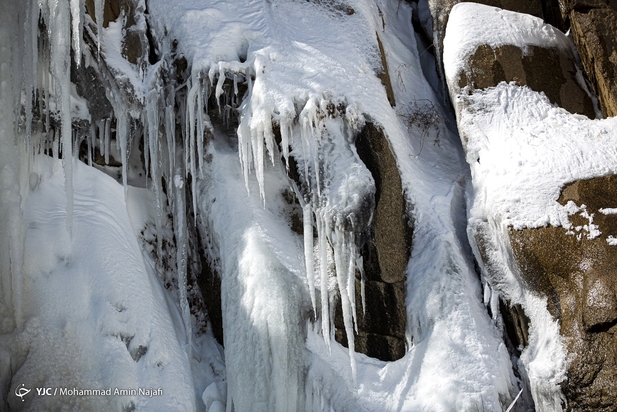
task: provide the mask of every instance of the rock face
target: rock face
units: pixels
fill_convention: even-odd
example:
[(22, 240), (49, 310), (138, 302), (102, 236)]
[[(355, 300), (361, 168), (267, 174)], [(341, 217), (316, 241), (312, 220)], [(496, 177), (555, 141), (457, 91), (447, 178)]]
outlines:
[[(138, 64), (142, 63), (148, 55), (148, 41), (146, 37), (146, 24), (144, 15), (145, 7), (143, 1), (135, 0), (106, 0), (104, 2), (102, 27), (105, 28), (109, 27), (109, 23), (122, 18), (122, 28), (124, 34), (122, 48), (122, 54), (131, 64)], [(86, 11), (96, 24), (94, 0), (86, 0)]]
[[(405, 332), (406, 318), (405, 295), (405, 272), (411, 251), (412, 229), (407, 219), (407, 207), (395, 158), (382, 131), (369, 122), (355, 142), (360, 157), (372, 174), (376, 182), (375, 210), (369, 238), (362, 251), (366, 278), (365, 285), (365, 310), (363, 312), (360, 280), (356, 279), (356, 317), (358, 321), (358, 333), (355, 338), (355, 350), (370, 356), (389, 361), (400, 359), (405, 353)], [(340, 305), (335, 316), (336, 338), (340, 343), (347, 345)]]
[(569, 55), (559, 50), (529, 45), (526, 52), (517, 46), (505, 45), (494, 48), (487, 45), (481, 45), (466, 63), (467, 70), (462, 73), (459, 80), (459, 87), (463, 88), (468, 85), (475, 89), (481, 89), (497, 85), (500, 81), (514, 82), (522, 86), (527, 86), (534, 90), (545, 93), (549, 100), (572, 113), (583, 114), (591, 118), (595, 118), (595, 114), (592, 100), (579, 83), (576, 75), (581, 71), (576, 65), (576, 61), (573, 55)]
[[(617, 295), (617, 239), (617, 214), (613, 214), (617, 205), (617, 176), (611, 175), (570, 182), (562, 187), (558, 203), (567, 207), (571, 227), (548, 226), (539, 228), (516, 230), (511, 227), (507, 231), (506, 251), (500, 250), (500, 259), (513, 261), (522, 288), (547, 299), (547, 309), (559, 325), (569, 358), (567, 378), (561, 386), (568, 410), (579, 411), (593, 410), (612, 411), (617, 409)], [(513, 82), (543, 93), (553, 102), (573, 113), (580, 113), (595, 118), (592, 101), (577, 79), (576, 58), (563, 50), (528, 46), (529, 53), (525, 56), (520, 48), (510, 45), (493, 48), (488, 45), (480, 45), (467, 59), (459, 76), (449, 77), (449, 85), (452, 95), (473, 94), (475, 90), (496, 86), (501, 81)], [(505, 332), (513, 347), (524, 348), (529, 342), (528, 332), (530, 321), (520, 306), (501, 301), (500, 306)], [(498, 271), (500, 263), (485, 248), (484, 244), (490, 242), (488, 233), (474, 232), (474, 236), (481, 260), (489, 278), (494, 277), (491, 271)], [(599, 9), (593, 8), (585, 11), (585, 18), (610, 13), (608, 9)], [(614, 79), (615, 75), (608, 75), (606, 71), (602, 74), (605, 85)], [(602, 42), (597, 42), (594, 47), (605, 49)], [(589, 49), (592, 59), (599, 52)], [(582, 18), (572, 11), (570, 17)], [(465, 99), (458, 99), (459, 103), (465, 105)], [(606, 114), (607, 104), (602, 104)], [(578, 23), (572, 20), (573, 27)]]
[(578, 213), (570, 216), (574, 229), (567, 230), (561, 227), (550, 227), (510, 231), (512, 250), (525, 282), (530, 288), (548, 297), (548, 308), (554, 318), (560, 320), (561, 330), (572, 358), (568, 370), (568, 383), (563, 387), (569, 410), (614, 410), (617, 406), (617, 383), (614, 378), (617, 374), (617, 290), (616, 286), (617, 260), (616, 247), (608, 243), (612, 237), (617, 235), (617, 214), (604, 214), (600, 210), (617, 206), (617, 176), (606, 176), (571, 183), (563, 188), (559, 201), (563, 205), (572, 201), (578, 206), (586, 205), (585, 212), (593, 217), (593, 223), (599, 227), (601, 235), (590, 240), (582, 227), (589, 224), (589, 219)]
[(608, 117), (617, 115), (617, 1), (611, 0), (570, 0), (565, 2), (566, 6), (564, 16), (570, 20), (574, 40), (576, 44), (585, 69), (598, 97), (603, 114)]

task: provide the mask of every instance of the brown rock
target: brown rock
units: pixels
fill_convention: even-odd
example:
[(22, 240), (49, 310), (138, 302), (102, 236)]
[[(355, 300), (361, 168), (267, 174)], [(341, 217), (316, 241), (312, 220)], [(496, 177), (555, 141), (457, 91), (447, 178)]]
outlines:
[(566, 16), (574, 10), (582, 11), (597, 8), (611, 7), (617, 9), (617, 0), (561, 0), (563, 7), (563, 11)]
[[(354, 334), (354, 351), (385, 361), (394, 361), (403, 357), (406, 351), (405, 337), (406, 321), (406, 309), (404, 305), (405, 291), (404, 282), (389, 284), (377, 281), (365, 281), (365, 288), (366, 301), (364, 309), (362, 305), (360, 280), (356, 280), (356, 316), (358, 332)], [(349, 346), (343, 320), (340, 304), (336, 306), (335, 317), (335, 340), (345, 346)]]
[(380, 52), (382, 67), (382, 71), (376, 74), (381, 81), (386, 90), (387, 97), (390, 104), (393, 108), (395, 105), (395, 99), (390, 77), (389, 72), (386, 55), (381, 41), (378, 33), (376, 34), (378, 46)]
[(513, 81), (522, 86), (527, 86), (536, 91), (544, 92), (551, 102), (556, 104), (572, 113), (584, 114), (591, 118), (596, 118), (592, 100), (587, 93), (580, 85), (576, 77), (577, 69), (573, 56), (559, 50), (533, 46), (528, 46), (528, 51), (524, 54), (522, 49), (516, 46), (510, 45), (501, 46), (494, 49), (487, 45), (481, 45), (468, 59), (466, 63), (466, 70), (460, 74), (458, 85), (462, 88), (468, 85), (476, 89), (481, 89), (495, 86), (502, 81), (511, 82)]
[[(110, 22), (116, 20), (119, 16), (121, 12), (121, 0), (107, 0), (104, 2), (103, 15), (103, 27), (106, 28), (108, 27)], [(96, 23), (95, 9), (94, 0), (86, 0), (86, 10), (95, 23)]]
[(578, 214), (570, 215), (570, 221), (575, 227), (569, 230), (561, 227), (550, 227), (510, 231), (511, 248), (522, 278), (528, 287), (548, 297), (548, 308), (552, 315), (559, 320), (571, 360), (568, 370), (568, 381), (562, 386), (570, 410), (587, 410), (614, 411), (617, 407), (617, 325), (617, 248), (606, 241), (610, 236), (617, 237), (617, 215), (604, 215), (599, 209), (617, 207), (617, 175), (573, 182), (563, 188), (559, 202), (564, 205), (571, 200), (579, 206), (586, 205), (586, 212), (593, 217), (593, 224), (597, 225), (602, 233), (599, 237), (589, 239), (588, 234), (582, 226), (589, 223), (589, 219)]
[[(354, 350), (359, 353), (363, 353), (375, 358), (385, 361), (393, 361), (402, 358), (406, 351), (405, 345), (404, 341), (393, 337), (369, 333), (360, 332), (354, 336)], [(343, 330), (336, 330), (335, 335), (336, 341), (347, 347), (348, 345), (347, 338)]]
[(382, 131), (376, 128), (373, 124), (368, 123), (357, 139), (356, 146), (360, 157), (372, 174), (376, 185), (375, 202), (376, 206), (371, 227), (371, 235), (364, 250), (365, 270), (366, 276), (370, 279), (391, 283), (400, 282), (405, 279), (405, 272), (411, 251), (412, 229), (407, 217), (407, 206), (397, 165), (396, 160)]
[[(612, 1), (610, 8), (606, 1), (598, 0), (593, 1), (587, 0), (582, 8), (582, 2), (576, 2), (569, 14), (574, 40), (579, 52), (584, 67), (598, 97), (602, 111), (605, 116), (617, 116), (617, 1)], [(602, 4), (603, 8), (595, 8)]]
[[(369, 356), (388, 361), (396, 360), (405, 355), (406, 308), (405, 303), (405, 274), (411, 252), (412, 230), (408, 217), (408, 210), (396, 160), (382, 131), (369, 122), (356, 140), (356, 147), (360, 157), (372, 174), (376, 184), (375, 209), (368, 239), (362, 249), (365, 276), (365, 311), (362, 307), (361, 284), (357, 278), (355, 287), (356, 313), (358, 329), (355, 339), (355, 350)], [(340, 303), (335, 310), (336, 339), (343, 345), (347, 345)]]
[(528, 334), (530, 321), (521, 306), (516, 304), (512, 305), (506, 303), (500, 300), (500, 312), (503, 318), (506, 334), (516, 351), (518, 351), (527, 346), (529, 341)]
[[(359, 331), (364, 332), (390, 336), (403, 340), (405, 339), (406, 321), (406, 309), (404, 304), (405, 292), (404, 282), (391, 284), (375, 281), (365, 281), (365, 308), (362, 307), (361, 288), (360, 280), (356, 280), (356, 317)], [(339, 329), (344, 330), (344, 326), (342, 312), (338, 304), (335, 314), (335, 326)]]

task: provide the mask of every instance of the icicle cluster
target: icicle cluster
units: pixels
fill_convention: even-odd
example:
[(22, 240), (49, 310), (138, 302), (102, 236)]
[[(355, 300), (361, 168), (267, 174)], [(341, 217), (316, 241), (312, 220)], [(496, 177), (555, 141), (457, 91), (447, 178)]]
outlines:
[[(1, 152), (7, 154), (1, 165), (8, 174), (7, 166), (13, 164), (11, 188), (17, 197), (4, 197), (1, 209), (20, 214), (2, 221), (21, 222), (19, 195), (27, 195), (27, 179), (29, 164), (34, 155), (46, 154), (62, 160), (65, 178), (67, 230), (72, 232), (73, 192), (73, 166), (79, 145), (84, 141), (86, 147), (85, 160), (92, 166), (99, 154), (107, 166), (113, 158), (122, 163), (122, 182), (126, 191), (130, 177), (131, 150), (138, 147), (138, 141), (143, 135), (146, 172), (156, 198), (157, 212), (155, 226), (159, 232), (168, 207), (173, 215), (177, 252), (177, 273), (181, 307), (187, 335), (191, 337), (191, 318), (186, 295), (188, 243), (186, 225), (186, 179), (197, 180), (203, 170), (203, 154), (204, 136), (212, 129), (204, 107), (209, 95), (209, 83), (196, 78), (189, 80), (188, 92), (176, 88), (175, 82), (163, 81), (167, 71), (164, 62), (150, 67), (148, 73), (141, 73), (144, 93), (129, 96), (110, 78), (106, 79), (107, 97), (112, 107), (112, 115), (93, 120), (88, 113), (81, 119), (75, 111), (76, 104), (86, 107), (85, 101), (74, 92), (75, 85), (71, 83), (71, 52), (76, 67), (85, 64), (103, 77), (112, 75), (103, 59), (102, 41), (108, 29), (103, 28), (103, 0), (94, 0), (94, 20), (85, 17), (85, 0), (2, 2), (0, 32), (3, 40), (2, 53), (2, 74), (2, 97)], [(15, 306), (15, 315), (19, 325), (19, 311), (23, 231), (16, 222), (11, 228), (2, 228), (1, 254), (10, 254), (13, 259), (1, 259), (11, 266), (2, 289), (5, 306)], [(177, 149), (176, 125), (181, 124), (185, 161), (176, 158), (183, 152)], [(96, 50), (90, 50), (83, 45), (84, 30), (96, 43)], [(192, 202), (196, 209), (196, 184), (192, 184)], [(158, 256), (162, 256), (160, 236), (157, 243)], [(97, 52), (97, 58), (93, 59), (91, 54)], [(180, 108), (178, 121), (176, 107)]]
[[(73, 192), (72, 187), (74, 134), (72, 126), (70, 69), (71, 63), (71, 47), (75, 52), (76, 65), (80, 62), (82, 46), (82, 29), (84, 0), (72, 0), (68, 2), (39, 0), (41, 1), (3, 2), (0, 6), (0, 36), (2, 40), (2, 71), (1, 75), (2, 93), (2, 116), (0, 152), (4, 154), (0, 166), (3, 189), (2, 210), (14, 209), (2, 222), (12, 222), (9, 228), (1, 228), (3, 238), (0, 246), (3, 257), (11, 256), (1, 262), (10, 262), (10, 268), (3, 272), (12, 276), (4, 276), (3, 301), (7, 306), (14, 306), (17, 327), (22, 323), (19, 305), (22, 281), (21, 266), (23, 259), (23, 229), (21, 225), (21, 207), (23, 196), (27, 195), (28, 182), (36, 182), (36, 177), (29, 177), (29, 164), (36, 153), (45, 152), (57, 158), (62, 157), (65, 178), (67, 227), (68, 233), (72, 231)], [(39, 27), (46, 27), (42, 33)]]
[[(240, 158), (248, 188), (248, 173), (254, 168), (262, 199), (265, 203), (264, 186), (264, 172), (266, 156), (273, 164), (278, 153), (272, 123), (277, 120), (280, 132), (280, 152), (289, 169), (291, 155), (297, 165), (302, 182), (292, 182), (303, 211), (305, 263), (311, 301), (315, 313), (320, 313), (322, 333), (328, 346), (334, 334), (333, 320), (335, 290), (339, 291), (353, 372), (355, 379), (354, 333), (357, 329), (355, 291), (356, 271), (361, 273), (362, 291), (365, 285), (361, 258), (356, 249), (357, 237), (368, 230), (374, 207), (374, 179), (360, 160), (353, 145), (353, 139), (363, 124), (363, 119), (358, 109), (323, 98), (312, 98), (307, 100), (300, 113), (296, 113), (294, 104), (282, 105), (283, 109), (276, 110), (268, 106), (263, 83), (257, 78), (254, 84), (249, 83), (249, 94), (241, 107), (241, 120), (238, 132)], [(320, 308), (318, 312), (316, 288), (319, 288)], [(331, 273), (335, 278), (336, 287), (330, 284)], [(318, 238), (312, 237), (315, 226)]]

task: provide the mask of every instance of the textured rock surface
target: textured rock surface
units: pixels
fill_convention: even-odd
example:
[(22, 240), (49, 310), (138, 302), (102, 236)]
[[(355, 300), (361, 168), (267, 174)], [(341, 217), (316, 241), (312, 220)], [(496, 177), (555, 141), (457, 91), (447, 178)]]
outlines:
[(410, 224), (405, 217), (407, 210), (396, 160), (382, 131), (378, 129), (372, 124), (368, 124), (356, 141), (356, 146), (360, 157), (372, 174), (376, 183), (376, 206), (371, 229), (371, 235), (367, 243), (365, 253), (365, 272), (368, 279), (391, 283), (405, 281), (405, 270), (410, 256), (412, 231)]
[(511, 82), (545, 93), (549, 100), (572, 113), (583, 114), (591, 118), (595, 118), (595, 114), (592, 100), (579, 83), (576, 76), (578, 71), (574, 57), (558, 50), (534, 46), (528, 46), (527, 52), (513, 45), (505, 45), (494, 49), (486, 45), (481, 45), (466, 63), (466, 70), (460, 75), (459, 84), (461, 88), (469, 85), (475, 89), (481, 89), (494, 86), (502, 81)]
[[(405, 336), (406, 310), (404, 305), (405, 299), (405, 290), (404, 281), (392, 284), (376, 281), (365, 281), (366, 305), (363, 312), (360, 281), (356, 279), (356, 317), (358, 321), (358, 332), (355, 336), (355, 351), (386, 361), (392, 361), (402, 358), (405, 353)], [(336, 331), (335, 339), (347, 347), (347, 340), (340, 306), (337, 306), (335, 320)]]
[(567, 3), (566, 15), (570, 21), (574, 40), (576, 44), (585, 69), (598, 97), (602, 111), (605, 116), (617, 116), (617, 1), (611, 0), (572, 0)]
[(571, 215), (570, 220), (575, 227), (569, 231), (561, 227), (549, 227), (516, 231), (510, 231), (512, 250), (524, 280), (529, 287), (548, 297), (548, 307), (553, 316), (561, 322), (561, 330), (571, 355), (571, 362), (568, 369), (568, 382), (563, 389), (568, 402), (569, 410), (615, 410), (617, 406), (617, 383), (614, 378), (617, 374), (617, 275), (617, 246), (612, 246), (607, 242), (608, 236), (617, 236), (617, 214), (602, 214), (599, 209), (614, 207), (617, 203), (617, 176), (609, 176), (574, 182), (564, 187), (559, 202), (564, 205), (571, 200), (579, 206), (586, 205), (586, 212), (593, 216), (593, 221), (602, 233), (599, 237), (589, 240), (584, 231), (575, 229), (588, 223), (588, 219), (576, 214)]
[[(372, 174), (376, 183), (375, 209), (370, 235), (362, 251), (366, 278), (365, 291), (366, 308), (363, 312), (360, 281), (356, 280), (356, 317), (358, 321), (358, 331), (355, 342), (356, 351), (384, 360), (397, 360), (405, 354), (405, 328), (406, 320), (405, 297), (405, 272), (411, 251), (412, 229), (406, 218), (407, 208), (396, 161), (382, 131), (369, 122), (355, 142), (360, 157)], [(343, 344), (347, 344), (340, 305), (335, 316), (336, 339)]]
[[(109, 27), (110, 22), (118, 21), (121, 23), (123, 36), (119, 55), (114, 55), (115, 51), (114, 47), (105, 48), (101, 47), (101, 59), (97, 63), (98, 78), (106, 89), (112, 89), (114, 94), (119, 94), (132, 108), (131, 110), (137, 113), (143, 105), (143, 97), (141, 91), (136, 90), (131, 78), (135, 73), (143, 73), (148, 64), (155, 61), (151, 58), (154, 54), (147, 35), (148, 29), (145, 17), (145, 0), (105, 0), (104, 4), (103, 17), (103, 30)], [(86, 0), (86, 12), (94, 24), (90, 25), (91, 32), (100, 38), (92, 38), (88, 35), (84, 36), (94, 57), (98, 52), (98, 42), (104, 43), (104, 32), (98, 35), (95, 15), (94, 0)], [(83, 97), (92, 102), (98, 100), (98, 96), (92, 98), (87, 94)], [(119, 58), (128, 61), (128, 66), (118, 63)], [(127, 70), (132, 66), (135, 70)], [(107, 41), (114, 41), (112, 38)]]

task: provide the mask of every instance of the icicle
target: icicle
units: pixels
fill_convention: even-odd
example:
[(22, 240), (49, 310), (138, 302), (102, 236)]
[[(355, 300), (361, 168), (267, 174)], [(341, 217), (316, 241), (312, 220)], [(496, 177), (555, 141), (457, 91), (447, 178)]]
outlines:
[(282, 153), (285, 160), (287, 171), (289, 171), (289, 145), (290, 137), (292, 133), (291, 128), (292, 121), (284, 116), (280, 121), (281, 144), (282, 148)]
[(35, 97), (35, 85), (37, 81), (38, 51), (38, 18), (39, 14), (38, 5), (32, 2), (28, 8), (26, 5), (26, 18), (24, 30), (24, 46), (25, 56), (23, 60), (25, 101), (25, 110), (26, 122), (25, 126), (26, 138), (26, 146), (29, 151), (30, 147), (30, 141), (32, 133), (33, 109), (33, 100)]
[(187, 344), (191, 343), (192, 331), (190, 310), (187, 297), (187, 263), (188, 243), (186, 231), (185, 198), (185, 186), (181, 176), (181, 171), (177, 169), (174, 179), (174, 201), (175, 205), (174, 222), (174, 230), (176, 239), (177, 255), (176, 253), (178, 281), (178, 285), (180, 300), (181, 315), (183, 320), (187, 338)]
[(328, 349), (330, 350), (330, 319), (328, 283), (328, 249), (325, 224), (322, 210), (318, 211), (317, 220), (317, 230), (319, 255), (320, 271), (321, 299), (322, 332)]
[(355, 264), (356, 256), (355, 237), (353, 231), (346, 233), (348, 238), (346, 243), (348, 263), (347, 264), (347, 294), (349, 298), (351, 315), (352, 315), (353, 326), (356, 333), (358, 332), (358, 324), (356, 316), (355, 286)]
[(312, 210), (311, 205), (312, 204), (308, 203), (303, 206), (303, 222), (304, 244), (305, 261), (306, 271), (310, 295), (313, 311), (316, 314), (315, 278), (314, 269), (314, 256)]
[(92, 167), (92, 152), (96, 137), (96, 127), (93, 123), (90, 128), (90, 133), (87, 139), (88, 149), (88, 165)]
[(150, 148), (149, 137), (150, 132), (149, 130), (150, 126), (147, 117), (147, 112), (142, 113), (142, 120), (144, 127), (143, 139), (143, 143), (144, 151), (143, 150), (144, 158), (144, 165), (145, 169), (144, 169), (146, 176), (146, 187), (149, 187), (149, 182), (147, 178), (148, 170), (150, 170), (150, 153), (149, 146)]
[(260, 192), (260, 196), (265, 206), (265, 198), (264, 175), (264, 140), (261, 133), (259, 133), (259, 130), (251, 129), (250, 135), (251, 135), (252, 148), (254, 156), (254, 162), (256, 175)]
[[(196, 140), (198, 161), (199, 169), (199, 173), (203, 175), (203, 159), (204, 155), (203, 151), (204, 139), (205, 127), (204, 125), (205, 121), (204, 117), (207, 116), (204, 112), (204, 108), (203, 101), (204, 101), (203, 88), (198, 86), (197, 99), (198, 106), (197, 119), (197, 131)], [(204, 97), (207, 99), (207, 96)]]
[(274, 151), (275, 140), (274, 139), (274, 134), (272, 128), (272, 119), (270, 113), (266, 113), (264, 122), (263, 127), (263, 139), (265, 142), (266, 148), (268, 152), (271, 163), (274, 167), (275, 164)]
[(345, 232), (338, 221), (335, 228), (336, 239), (334, 241), (334, 254), (337, 282), (340, 295), (343, 318), (347, 338), (353, 378), (355, 384), (356, 378), (356, 368), (354, 344), (354, 333), (352, 315), (352, 305), (350, 301), (350, 297), (348, 291), (348, 284), (347, 279), (349, 271), (347, 267), (350, 257), (346, 255), (350, 252), (348, 242), (346, 238), (350, 235)]
[(357, 257), (356, 266), (360, 270), (361, 288), (361, 295), (363, 316), (366, 315), (366, 307), (365, 288), (366, 276), (364, 271), (363, 258), (361, 255)]
[(248, 178), (251, 166), (252, 159), (251, 136), (249, 123), (252, 112), (249, 104), (245, 102), (241, 108), (243, 114), (240, 120), (240, 124), (237, 132), (239, 141), (239, 155), (244, 177), (245, 185), (248, 192), (249, 188)]
[(104, 4), (105, 0), (94, 0), (95, 16), (96, 23), (97, 27), (97, 57), (100, 58), (101, 41), (102, 35), (103, 24), (104, 14)]
[[(183, 146), (184, 148), (184, 165), (188, 166), (189, 162), (189, 156), (190, 152), (186, 149), (189, 147), (190, 131), (192, 127), (191, 123), (191, 119), (193, 119), (193, 110), (194, 102), (191, 96), (192, 91), (193, 93), (192, 79), (194, 76), (192, 74), (192, 78), (187, 82), (187, 88), (189, 91), (186, 100), (185, 115), (185, 119), (183, 131), (182, 136), (184, 136)], [(188, 167), (185, 167), (184, 172), (186, 178), (188, 175)]]
[[(221, 111), (221, 106), (219, 100), (220, 97), (223, 93), (223, 87), (225, 79), (225, 75), (223, 67), (220, 63), (219, 65), (219, 74), (216, 87), (215, 94), (215, 99), (216, 99), (219, 112), (220, 115)], [(211, 81), (212, 83), (212, 78)]]
[(111, 119), (105, 119), (104, 132), (104, 155), (105, 165), (109, 164), (110, 141), (111, 137)]
[(127, 195), (128, 185), (128, 157), (127, 152), (128, 124), (127, 113), (121, 109), (114, 112), (117, 113), (117, 119), (116, 134), (117, 142), (119, 142), (122, 166), (122, 179), (125, 195), (125, 199)]
[[(188, 145), (184, 149), (189, 151), (188, 158), (188, 171), (192, 178), (191, 190), (193, 211), (196, 212), (197, 208), (196, 189), (197, 168), (196, 163), (196, 143), (197, 145), (196, 128), (197, 116), (201, 117), (202, 115), (199, 111), (202, 106), (198, 100), (201, 83), (200, 74), (193, 74), (193, 84), (187, 97), (188, 107), (188, 116), (189, 122), (188, 127), (189, 137)], [(194, 213), (195, 221), (197, 218), (196, 213)]]
[(71, 18), (71, 22), (72, 44), (74, 55), (74, 60), (78, 68), (81, 63), (81, 50), (82, 28), (82, 12), (84, 5), (84, 0), (70, 0)]
[(51, 71), (54, 79), (55, 89), (56, 105), (61, 117), (61, 132), (63, 159), (63, 165), (65, 176), (65, 190), (67, 198), (66, 210), (67, 220), (66, 224), (68, 232), (72, 234), (73, 194), (73, 175), (72, 131), (70, 101), (70, 47), (67, 39), (70, 39), (69, 10), (68, 5), (64, 2), (51, 2), (50, 19), (48, 23), (50, 27), (51, 51)]
[[(155, 218), (155, 225), (157, 233), (161, 233), (162, 223), (162, 194), (160, 170), (160, 160), (159, 155), (160, 151), (159, 142), (159, 121), (158, 98), (158, 88), (151, 90), (146, 99), (146, 120), (147, 126), (146, 131), (148, 146), (146, 150), (149, 152), (150, 162), (150, 169), (154, 192), (156, 200), (157, 212)], [(161, 236), (157, 236), (157, 248), (158, 256), (162, 256), (162, 240)]]
[(165, 114), (165, 133), (166, 137), (168, 154), (169, 158), (169, 182), (173, 177), (173, 173), (175, 166), (175, 155), (176, 157), (175, 148), (175, 113), (174, 109), (173, 102), (174, 97), (171, 97), (172, 103), (166, 107)]

